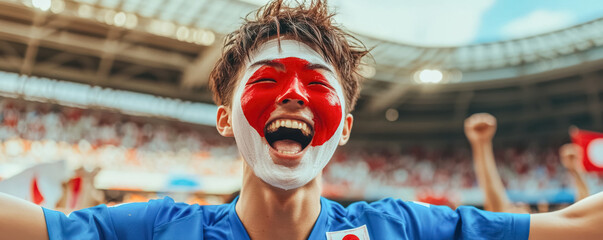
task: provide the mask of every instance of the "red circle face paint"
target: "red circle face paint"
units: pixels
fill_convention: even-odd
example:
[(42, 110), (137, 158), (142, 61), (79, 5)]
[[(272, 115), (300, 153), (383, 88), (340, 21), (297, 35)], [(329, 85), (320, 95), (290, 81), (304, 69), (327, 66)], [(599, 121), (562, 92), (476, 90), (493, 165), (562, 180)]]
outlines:
[(335, 89), (325, 77), (306, 60), (294, 57), (289, 57), (269, 61), (253, 73), (246, 83), (241, 98), (241, 106), (246, 119), (262, 138), (264, 135), (264, 128), (271, 114), (282, 100), (287, 99), (301, 100), (312, 112), (314, 116), (314, 136), (310, 146), (320, 146), (332, 137), (341, 123), (342, 115), (342, 109), (341, 102)]

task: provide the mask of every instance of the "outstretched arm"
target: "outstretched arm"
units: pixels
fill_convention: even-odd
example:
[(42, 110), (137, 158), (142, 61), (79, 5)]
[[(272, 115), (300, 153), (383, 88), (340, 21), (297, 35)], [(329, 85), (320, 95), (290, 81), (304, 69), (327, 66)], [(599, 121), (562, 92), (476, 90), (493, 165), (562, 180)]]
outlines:
[(466, 136), (470, 143), (473, 154), (474, 167), (479, 186), (485, 195), (485, 201), (484, 206), (485, 210), (497, 212), (505, 212), (510, 211), (511, 203), (506, 195), (504, 186), (497, 170), (493, 152), (492, 139), (496, 131), (496, 118), (488, 113), (478, 113), (473, 115), (466, 119), (464, 127)]
[(531, 214), (529, 239), (533, 240), (546, 239), (552, 240), (559, 239), (600, 239), (603, 234), (603, 228), (600, 226), (603, 221), (603, 192), (586, 198), (562, 210), (554, 212), (537, 214)]
[(561, 162), (568, 171), (572, 177), (575, 185), (576, 191), (575, 202), (579, 201), (589, 196), (589, 190), (585, 182), (582, 168), (579, 164), (582, 159), (582, 154), (581, 147), (576, 144), (570, 143), (562, 146), (559, 153)]
[(44, 215), (41, 207), (27, 201), (13, 197), (4, 193), (0, 193), (0, 239), (28, 239), (37, 240), (48, 239), (47, 230)]

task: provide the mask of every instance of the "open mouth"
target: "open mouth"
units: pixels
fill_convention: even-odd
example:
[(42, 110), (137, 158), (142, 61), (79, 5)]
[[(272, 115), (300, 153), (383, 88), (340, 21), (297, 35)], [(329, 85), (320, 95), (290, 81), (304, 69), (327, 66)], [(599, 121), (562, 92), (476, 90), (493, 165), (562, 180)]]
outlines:
[(304, 150), (311, 142), (314, 134), (312, 127), (305, 122), (291, 119), (276, 119), (265, 126), (265, 137), (269, 145), (279, 153), (289, 155), (294, 155)]

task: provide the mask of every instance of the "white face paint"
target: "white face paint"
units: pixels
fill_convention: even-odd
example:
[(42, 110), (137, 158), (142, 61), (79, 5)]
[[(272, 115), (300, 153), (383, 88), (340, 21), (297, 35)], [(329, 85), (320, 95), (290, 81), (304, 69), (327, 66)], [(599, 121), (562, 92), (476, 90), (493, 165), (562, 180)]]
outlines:
[[(328, 162), (332, 156), (342, 135), (345, 116), (345, 100), (342, 88), (336, 76), (334, 67), (325, 61), (322, 56), (305, 44), (294, 40), (280, 40), (281, 51), (279, 51), (278, 40), (271, 40), (257, 49), (246, 64), (243, 76), (235, 90), (233, 101), (233, 120), (232, 125), (234, 134), (240, 153), (254, 172), (256, 176), (272, 186), (287, 190), (301, 187), (316, 177)], [(253, 63), (265, 60), (277, 60), (291, 57), (301, 59), (313, 64), (321, 64), (330, 69), (331, 73), (323, 71), (324, 77), (335, 92), (341, 107), (334, 111), (341, 111), (341, 118), (332, 124), (334, 132), (324, 143), (308, 145), (298, 164), (291, 166), (282, 163), (277, 159), (272, 159), (270, 152), (272, 148), (267, 142), (250, 123), (253, 119), (248, 120), (242, 106), (242, 99), (248, 81), (261, 66), (252, 66)], [(311, 112), (315, 115), (319, 114), (315, 111)], [(275, 105), (278, 100), (274, 99)], [(318, 133), (314, 133), (315, 138)]]

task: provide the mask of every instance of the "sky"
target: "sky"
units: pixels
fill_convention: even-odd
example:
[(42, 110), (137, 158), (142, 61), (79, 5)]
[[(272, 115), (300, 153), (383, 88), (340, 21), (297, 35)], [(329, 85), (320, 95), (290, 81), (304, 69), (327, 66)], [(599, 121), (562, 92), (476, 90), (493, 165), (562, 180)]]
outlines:
[(556, 30), (597, 19), (603, 17), (603, 1), (599, 0), (577, 0), (573, 1), (565, 0), (498, 0), (484, 13), (478, 30), (478, 34), (474, 37), (473, 42), (488, 42), (511, 38), (523, 37)]
[[(335, 20), (352, 32), (401, 43), (424, 46), (455, 46), (498, 41), (529, 36), (561, 29), (592, 20), (603, 17), (603, 0), (369, 0), (330, 0), (329, 3), (337, 13)], [(246, 0), (261, 5), (268, 0)]]

